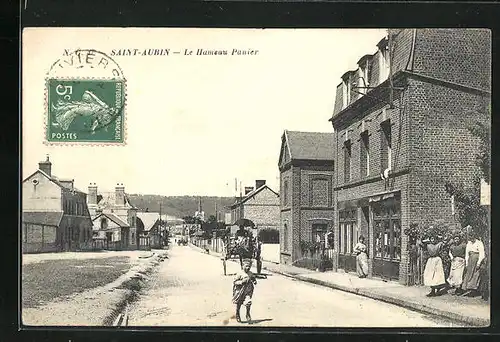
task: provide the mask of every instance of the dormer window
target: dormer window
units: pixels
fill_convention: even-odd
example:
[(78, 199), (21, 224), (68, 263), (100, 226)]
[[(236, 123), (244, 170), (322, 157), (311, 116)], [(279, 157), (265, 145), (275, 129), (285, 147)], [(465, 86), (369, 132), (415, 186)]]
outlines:
[(367, 86), (368, 88), (370, 84), (371, 70), (371, 61), (373, 56), (371, 55), (364, 55), (358, 62), (358, 67), (359, 65), (358, 71), (357, 82), (358, 92), (362, 94), (366, 94), (367, 90)]
[(351, 94), (351, 89), (350, 74), (345, 74), (343, 77), (342, 90), (343, 88), (343, 97), (342, 95), (343, 103), (342, 107), (343, 109), (345, 108), (350, 104)]
[(387, 38), (385, 38), (378, 44), (379, 50), (379, 54), (378, 58), (379, 62), (379, 84), (383, 82), (389, 77), (390, 63), (390, 58), (388, 42)]

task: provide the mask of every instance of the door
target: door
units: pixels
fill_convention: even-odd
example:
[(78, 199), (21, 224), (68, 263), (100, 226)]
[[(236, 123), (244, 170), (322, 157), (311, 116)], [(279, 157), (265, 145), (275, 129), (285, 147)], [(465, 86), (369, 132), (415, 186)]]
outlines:
[(106, 249), (109, 249), (110, 246), (109, 246), (112, 241), (112, 232), (106, 232)]
[(399, 267), (401, 259), (401, 231), (400, 202), (398, 198), (393, 198), (372, 204), (374, 238), (373, 243), (374, 256), (373, 263), (373, 275), (384, 279), (395, 280), (399, 279)]
[(353, 248), (357, 239), (358, 232), (357, 229), (357, 211), (356, 207), (351, 209), (343, 210), (339, 212), (339, 229), (340, 227), (339, 236), (339, 268), (343, 269), (347, 272), (351, 272), (356, 271), (356, 257), (353, 253)]

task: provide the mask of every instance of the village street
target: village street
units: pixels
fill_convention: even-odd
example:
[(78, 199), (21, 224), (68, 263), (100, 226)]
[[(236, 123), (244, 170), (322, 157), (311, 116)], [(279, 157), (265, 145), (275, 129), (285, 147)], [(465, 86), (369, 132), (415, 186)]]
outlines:
[[(203, 253), (188, 246), (173, 246), (169, 252), (169, 258), (162, 263), (156, 275), (145, 288), (138, 300), (129, 308), (129, 326), (273, 326), (340, 327), (457, 327), (456, 323), (449, 322), (389, 304), (347, 293), (299, 281), (265, 271), (268, 279), (259, 279), (254, 294), (252, 310), (253, 325), (236, 322), (233, 316), (233, 308), (231, 297), (233, 274), (239, 269), (239, 264), (228, 262), (228, 276), (223, 275), (222, 263), (219, 258)], [(244, 317), (244, 308), (241, 309), (242, 317)]]

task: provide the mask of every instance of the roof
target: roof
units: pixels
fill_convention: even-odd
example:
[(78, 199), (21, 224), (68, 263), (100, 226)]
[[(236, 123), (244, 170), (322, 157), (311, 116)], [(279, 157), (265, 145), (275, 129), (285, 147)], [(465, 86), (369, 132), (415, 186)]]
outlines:
[(144, 231), (148, 231), (151, 230), (159, 219), (159, 213), (151, 212), (139, 212), (137, 213), (137, 217), (141, 220), (144, 225)]
[(121, 227), (129, 227), (129, 224), (125, 222), (113, 213), (101, 213), (92, 219), (92, 221), (96, 221), (99, 217), (104, 216), (106, 217)]
[(291, 131), (285, 130), (285, 137), (290, 153), (291, 160), (334, 160), (334, 152), (333, 148), (334, 144), (334, 133), (310, 132)]
[(236, 199), (236, 201), (232, 206), (231, 204), (230, 208), (233, 208), (238, 205), (242, 203), (244, 203), (257, 194), (263, 190), (267, 188), (277, 196), (279, 197), (279, 194), (270, 188), (268, 185), (265, 184), (263, 185), (257, 189), (254, 190), (246, 195), (241, 200)]
[(63, 212), (22, 212), (22, 222), (25, 223), (39, 224), (42, 225), (56, 226), (58, 227), (60, 223), (63, 216)]
[(162, 220), (167, 221), (167, 223), (178, 222), (183, 222), (183, 219), (174, 216), (162, 214), (161, 217)]
[(39, 169), (38, 169), (25, 179), (24, 178), (23, 182), (30, 178), (37, 173), (40, 173), (52, 182), (60, 187), (60, 188), (69, 190), (73, 190), (73, 191), (85, 194), (86, 193), (74, 187), (69, 187), (68, 184), (63, 184), (65, 183), (72, 182), (74, 180), (66, 179), (61, 179), (54, 175), (49, 176), (48, 174), (43, 171)]
[[(116, 193), (117, 192), (114, 191), (110, 192), (104, 192), (99, 195), (103, 198), (99, 200), (98, 205), (103, 207), (110, 206), (116, 206)], [(132, 205), (127, 194), (124, 195), (124, 200), (123, 205), (128, 208), (132, 208), (136, 209), (136, 207)]]

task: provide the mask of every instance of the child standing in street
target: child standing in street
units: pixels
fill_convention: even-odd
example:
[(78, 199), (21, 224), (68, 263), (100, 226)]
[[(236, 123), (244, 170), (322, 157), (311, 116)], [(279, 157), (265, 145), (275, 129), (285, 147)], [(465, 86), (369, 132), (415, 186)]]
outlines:
[(251, 260), (244, 260), (242, 269), (236, 276), (233, 282), (233, 296), (232, 301), (236, 306), (236, 320), (241, 323), (240, 312), (241, 305), (245, 305), (246, 309), (246, 319), (249, 323), (251, 320), (251, 315), (250, 311), (252, 303), (252, 298), (254, 290), (254, 286), (256, 285), (256, 278), (254, 274), (250, 271), (251, 265)]

